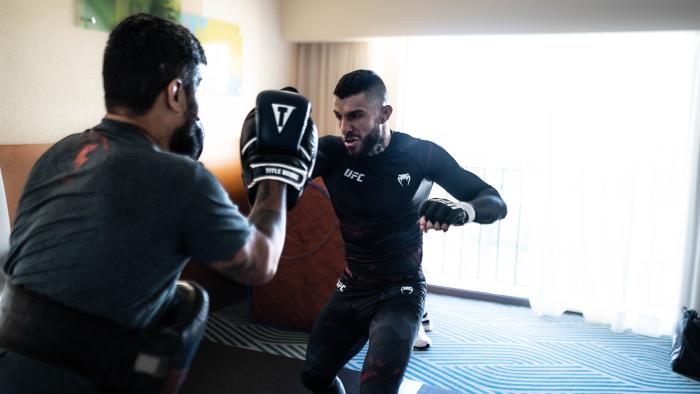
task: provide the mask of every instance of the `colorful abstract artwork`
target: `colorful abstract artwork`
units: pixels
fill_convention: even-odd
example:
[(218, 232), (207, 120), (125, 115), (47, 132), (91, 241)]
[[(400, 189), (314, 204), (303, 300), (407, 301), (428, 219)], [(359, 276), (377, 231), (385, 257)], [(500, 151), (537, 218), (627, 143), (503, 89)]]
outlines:
[(205, 80), (207, 94), (236, 96), (240, 94), (242, 61), (242, 38), (238, 25), (219, 20), (183, 13), (181, 17), (181, 23), (196, 35), (202, 44), (205, 50), (208, 62)]
[(182, 0), (83, 0), (83, 7), (82, 24), (86, 29), (104, 31), (111, 31), (120, 21), (128, 16), (141, 12), (163, 17), (182, 24), (195, 34), (205, 48), (208, 64), (205, 71), (206, 75), (204, 89), (207, 95), (221, 95), (236, 96), (240, 95), (242, 76), (242, 36), (238, 25), (219, 20), (182, 12)]
[(182, 4), (182, 0), (83, 0), (83, 8), (82, 23), (84, 28), (92, 30), (106, 31), (110, 31), (116, 26), (118, 22), (128, 16), (139, 13), (146, 13), (158, 16), (174, 21), (179, 22), (181, 14)]

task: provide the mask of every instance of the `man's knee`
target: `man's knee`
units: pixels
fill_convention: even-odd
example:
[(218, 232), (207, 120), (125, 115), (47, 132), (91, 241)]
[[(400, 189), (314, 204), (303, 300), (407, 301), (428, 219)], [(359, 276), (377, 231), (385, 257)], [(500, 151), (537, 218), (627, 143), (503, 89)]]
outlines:
[(399, 344), (405, 342), (410, 342), (415, 338), (420, 322), (415, 322), (405, 319), (401, 320), (397, 319), (396, 321), (387, 320), (378, 322), (371, 327), (370, 337), (371, 341), (378, 343), (384, 343)]
[(370, 339), (370, 347), (364, 362), (361, 378), (361, 392), (375, 393), (396, 393), (403, 377), (410, 357), (415, 333), (410, 324), (402, 325), (377, 326)]
[(407, 365), (399, 360), (394, 360), (368, 356), (365, 361), (361, 377), (361, 393), (397, 393)]
[(338, 377), (329, 378), (310, 370), (304, 369), (300, 375), (301, 382), (304, 387), (316, 394), (345, 394), (344, 386)]

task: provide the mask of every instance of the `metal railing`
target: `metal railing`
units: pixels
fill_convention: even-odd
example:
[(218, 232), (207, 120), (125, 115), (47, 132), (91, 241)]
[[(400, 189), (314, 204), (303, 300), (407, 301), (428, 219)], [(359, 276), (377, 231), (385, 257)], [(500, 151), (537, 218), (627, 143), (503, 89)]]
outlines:
[[(470, 224), (462, 227), (452, 227), (445, 233), (431, 231), (424, 235), (424, 255), (423, 266), (429, 284), (465, 290), (518, 297), (527, 297), (525, 285), (527, 270), (527, 238), (524, 231), (526, 218), (523, 214), (523, 182), (524, 174), (523, 170), (484, 168), (467, 168), (497, 189), (508, 205), (508, 214), (506, 218), (493, 224), (485, 225)], [(430, 197), (441, 197), (450, 198), (443, 189), (435, 185)]]

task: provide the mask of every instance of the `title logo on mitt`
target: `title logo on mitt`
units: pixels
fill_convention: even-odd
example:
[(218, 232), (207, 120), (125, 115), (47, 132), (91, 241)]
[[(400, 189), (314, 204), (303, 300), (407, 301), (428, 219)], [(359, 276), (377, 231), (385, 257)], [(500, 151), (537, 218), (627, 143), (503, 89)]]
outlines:
[(296, 107), (288, 105), (274, 103), (270, 105), (272, 105), (275, 116), (276, 117), (278, 133), (281, 133), (283, 129), (290, 117), (292, 112), (296, 109)]

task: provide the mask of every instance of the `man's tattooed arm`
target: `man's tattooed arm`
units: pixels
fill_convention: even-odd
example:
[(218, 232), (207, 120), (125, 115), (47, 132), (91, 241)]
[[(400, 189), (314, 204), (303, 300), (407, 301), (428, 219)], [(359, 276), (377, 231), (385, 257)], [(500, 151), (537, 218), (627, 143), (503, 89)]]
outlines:
[(286, 220), (286, 185), (282, 183), (273, 181), (264, 181), (259, 184), (255, 202), (249, 215), (248, 220), (255, 228), (253, 235), (243, 248), (230, 261), (213, 263), (214, 268), (222, 272), (228, 277), (237, 281), (255, 284), (261, 284), (267, 282), (274, 276), (284, 243)]

